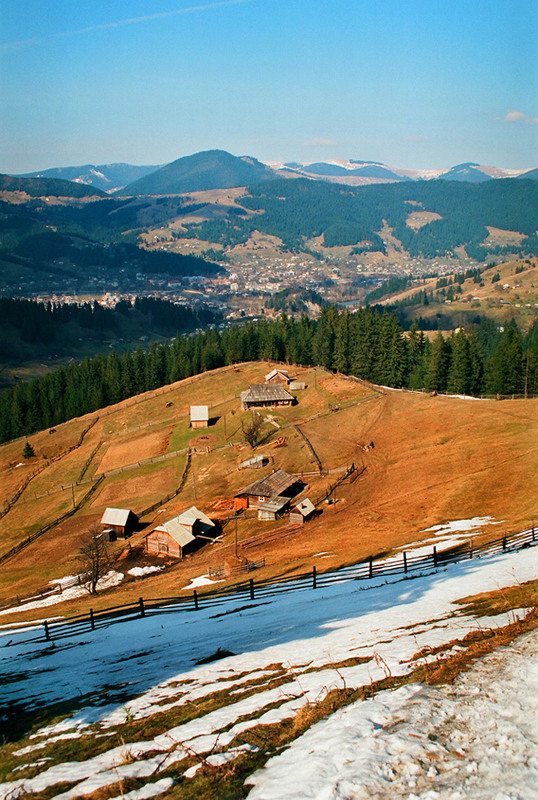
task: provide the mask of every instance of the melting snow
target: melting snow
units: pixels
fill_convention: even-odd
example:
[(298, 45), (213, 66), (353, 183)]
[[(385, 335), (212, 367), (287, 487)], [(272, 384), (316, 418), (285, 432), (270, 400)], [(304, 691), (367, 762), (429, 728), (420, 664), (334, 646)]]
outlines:
[[(387, 675), (405, 675), (413, 669), (417, 651), (446, 644), (475, 630), (507, 624), (514, 613), (478, 619), (454, 604), (460, 597), (534, 579), (538, 571), (538, 547), (468, 560), (445, 569), (385, 579), (353, 580), (246, 602), (244, 597), (226, 598), (218, 608), (201, 605), (199, 611), (153, 615), (49, 642), (32, 630), (14, 627), (0, 631), (0, 671), (5, 677), (3, 700), (29, 708), (94, 696), (60, 724), (38, 730), (18, 756), (24, 758), (55, 740), (80, 737), (81, 732), (105, 734), (122, 723), (198, 702), (218, 691), (227, 691), (230, 703), (167, 729), (148, 741), (125, 742), (86, 760), (43, 765), (41, 773), (0, 784), (0, 798), (45, 790), (66, 780), (72, 786), (55, 798), (72, 799), (127, 778), (158, 779), (158, 771), (194, 752), (222, 763), (238, 752), (228, 748), (235, 737), (253, 727), (293, 718), (306, 703), (314, 703), (333, 688), (368, 686)], [(252, 799), (281, 800), (288, 798), (417, 798), (450, 800), (533, 797), (538, 780), (538, 697), (537, 634), (533, 634), (488, 657), (452, 687), (405, 686), (344, 708), (311, 729), (252, 776)], [(157, 782), (126, 796), (139, 800), (171, 786)], [(219, 648), (235, 654), (211, 663), (198, 664)], [(285, 681), (280, 685), (270, 684), (275, 668)], [(119, 688), (130, 693), (130, 700), (113, 698)], [(251, 680), (259, 681), (258, 692), (248, 693)], [(339, 661), (355, 659), (351, 666), (337, 667)]]
[(200, 587), (210, 585), (219, 582), (209, 578), (209, 575), (206, 574), (192, 579), (189, 584), (183, 587), (183, 589), (189, 589), (187, 590), (194, 589)]

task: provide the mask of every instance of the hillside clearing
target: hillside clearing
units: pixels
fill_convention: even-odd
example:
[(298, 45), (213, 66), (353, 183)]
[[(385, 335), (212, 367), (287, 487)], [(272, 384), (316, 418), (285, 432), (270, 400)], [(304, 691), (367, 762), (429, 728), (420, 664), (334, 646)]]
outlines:
[[(499, 534), (527, 528), (537, 511), (526, 478), (538, 471), (538, 400), (471, 400), (388, 390), (383, 395), (342, 377), (311, 369), (291, 368), (291, 374), (308, 385), (297, 393), (297, 405), (264, 413), (263, 440), (253, 452), (243, 441), (238, 393), (251, 383), (262, 381), (272, 364), (253, 363), (213, 371), (122, 403), (89, 418), (60, 426), (54, 436), (45, 432), (29, 437), (37, 452), (57, 436), (75, 445), (92, 420), (82, 444), (36, 476), (1, 521), (2, 552), (73, 506), (101, 473), (103, 456), (123, 465), (107, 476), (90, 501), (71, 518), (59, 524), (1, 566), (3, 577), (0, 600), (7, 604), (17, 595), (29, 595), (50, 581), (73, 573), (75, 556), (86, 531), (99, 520), (106, 505), (131, 508), (138, 514), (151, 505), (158, 505), (142, 519), (141, 530), (130, 537), (129, 550), (130, 567), (154, 565), (141, 553), (144, 536), (159, 521), (170, 518), (194, 504), (222, 521), (223, 537), (180, 562), (158, 559), (167, 569), (144, 578), (144, 595), (173, 596), (191, 581), (219, 567), (235, 552), (235, 525), (226, 523), (233, 514), (230, 503), (236, 491), (275, 468), (306, 475), (304, 492), (317, 506), (317, 516), (294, 535), (264, 542), (262, 536), (286, 525), (286, 519), (260, 523), (252, 513), (237, 517), (237, 545), (256, 536), (262, 539), (245, 553), (250, 559), (266, 559), (256, 579), (325, 568), (329, 552), (331, 568), (432, 538), (425, 529), (450, 520), (489, 516), (497, 522)], [(17, 467), (14, 443), (0, 447), (0, 472), (16, 489), (15, 476), (28, 467)], [(189, 403), (209, 403), (212, 423), (207, 432), (189, 429)], [(129, 581), (112, 590), (117, 604), (139, 599), (140, 583)], [(239, 470), (240, 463), (255, 453), (266, 454), (271, 461), (265, 471)], [(344, 469), (353, 464), (356, 472), (332, 490), (330, 506), (323, 501), (339, 478), (330, 471)], [(83, 599), (62, 603), (62, 614), (81, 613), (88, 603)], [(163, 502), (179, 485), (186, 467), (186, 448), (191, 447), (191, 460), (180, 494)], [(98, 608), (112, 605), (112, 596), (109, 590), (95, 599)], [(307, 439), (328, 474), (320, 476)], [(70, 488), (89, 461), (83, 484)], [(485, 527), (476, 534), (487, 538), (490, 534)], [(271, 446), (283, 436), (285, 446)], [(115, 543), (117, 555), (126, 544)], [(98, 444), (107, 441), (110, 451)]]

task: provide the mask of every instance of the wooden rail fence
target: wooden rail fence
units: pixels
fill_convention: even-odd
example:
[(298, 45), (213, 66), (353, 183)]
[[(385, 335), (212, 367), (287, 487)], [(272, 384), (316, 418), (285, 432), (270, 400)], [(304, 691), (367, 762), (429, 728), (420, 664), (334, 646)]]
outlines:
[[(139, 598), (137, 602), (96, 611), (92, 609), (87, 613), (59, 620), (46, 620), (42, 629), (47, 641), (75, 635), (123, 621), (157, 614), (189, 612), (202, 608), (211, 609), (231, 602), (258, 601), (268, 602), (282, 593), (321, 588), (351, 580), (361, 581), (400, 575), (443, 568), (462, 561), (530, 547), (537, 543), (534, 526), (516, 534), (504, 536), (476, 546), (471, 542), (465, 547), (461, 545), (442, 550), (433, 547), (432, 553), (413, 556), (412, 551), (405, 551), (389, 558), (375, 558), (371, 556), (364, 561), (335, 570), (321, 573), (314, 566), (312, 571), (296, 576), (255, 582), (251, 579), (245, 583), (209, 591), (201, 595), (195, 590), (194, 594), (171, 597), (149, 598)], [(41, 641), (41, 635), (33, 636), (25, 642)]]

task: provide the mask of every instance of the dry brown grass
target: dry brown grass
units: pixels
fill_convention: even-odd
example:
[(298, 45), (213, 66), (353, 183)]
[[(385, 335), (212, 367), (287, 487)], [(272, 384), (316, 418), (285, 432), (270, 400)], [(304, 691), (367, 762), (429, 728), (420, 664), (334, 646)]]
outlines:
[(125, 436), (112, 440), (102, 457), (97, 468), (98, 474), (162, 454), (166, 449), (171, 429), (160, 430), (142, 434), (138, 436)]
[[(303, 439), (293, 430), (292, 423), (301, 425), (327, 470), (352, 463), (365, 470), (357, 480), (344, 482), (336, 491), (336, 505), (320, 505), (320, 515), (295, 535), (257, 547), (253, 556), (266, 558), (266, 566), (256, 574), (255, 579), (309, 571), (314, 563), (320, 569), (353, 562), (430, 536), (420, 532), (433, 524), (487, 514), (504, 523), (484, 529), (484, 538), (492, 538), (527, 527), (538, 510), (527, 480), (538, 468), (538, 401), (475, 401), (391, 391), (382, 397), (355, 383), (314, 370), (291, 369), (292, 376), (309, 384), (295, 407), (272, 412), (282, 428), (264, 427), (271, 439), (254, 450), (273, 456), (271, 467), (296, 472), (312, 470), (312, 457)], [(237, 470), (239, 462), (253, 454), (249, 448), (222, 445), (240, 441), (240, 414), (237, 396), (242, 388), (263, 379), (271, 364), (246, 364), (176, 384), (167, 392), (148, 393), (138, 405), (126, 402), (117, 406), (93, 428), (83, 446), (36, 479), (36, 486), (53, 488), (75, 474), (99, 439), (112, 438), (116, 459), (140, 452), (141, 441), (149, 451), (164, 447), (175, 417), (169, 450), (210, 435), (209, 452), (196, 453), (183, 492), (143, 522), (149, 524), (176, 515), (193, 503), (207, 512), (220, 500), (232, 497), (241, 487), (262, 476), (259, 472)], [(99, 517), (107, 504), (139, 510), (169, 493), (179, 481), (185, 456), (107, 478), (91, 504), (0, 568), (4, 578), (0, 598), (28, 592), (52, 578), (72, 572), (71, 558), (88, 526)], [(153, 596), (177, 594), (192, 578), (208, 572), (210, 566), (220, 566), (235, 549), (235, 525), (227, 525), (221, 542), (209, 545), (164, 572), (144, 579), (144, 593)], [(17, 504), (0, 523), (3, 551), (71, 505), (70, 490), (31, 503)], [(189, 403), (209, 403), (212, 415), (221, 418), (207, 433), (188, 429)], [(108, 592), (93, 601), (97, 607), (130, 601), (141, 596), (139, 581), (115, 588), (113, 602)], [(282, 526), (286, 522), (263, 523), (241, 514), (238, 524), (238, 541)], [(306, 494), (318, 501), (336, 476), (321, 478), (309, 476)], [(13, 457), (13, 444), (0, 448), (0, 477)], [(282, 434), (288, 438), (285, 448), (269, 448), (270, 442)], [(73, 613), (79, 602), (61, 607), (61, 613)], [(315, 554), (328, 550), (334, 557), (321, 561)], [(133, 545), (140, 544), (147, 529), (133, 536)], [(88, 421), (75, 421), (74, 426), (78, 434)], [(374, 449), (364, 452), (360, 445), (374, 441)], [(327, 409), (336, 403), (341, 409), (332, 413)], [(226, 438), (221, 413), (226, 410)], [(77, 499), (85, 488), (78, 487)]]

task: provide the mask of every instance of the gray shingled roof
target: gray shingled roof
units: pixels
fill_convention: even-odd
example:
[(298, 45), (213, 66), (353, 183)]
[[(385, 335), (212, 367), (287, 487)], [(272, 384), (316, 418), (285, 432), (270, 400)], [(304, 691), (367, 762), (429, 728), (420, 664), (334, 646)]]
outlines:
[(249, 389), (241, 393), (241, 401), (253, 404), (267, 402), (276, 402), (286, 400), (294, 401), (294, 396), (284, 387), (278, 384), (252, 384)]
[(257, 481), (252, 483), (236, 494), (236, 496), (241, 496), (246, 494), (253, 495), (273, 497), (280, 495), (288, 489), (299, 480), (296, 477), (287, 473), (283, 469), (279, 469), (274, 472)]

